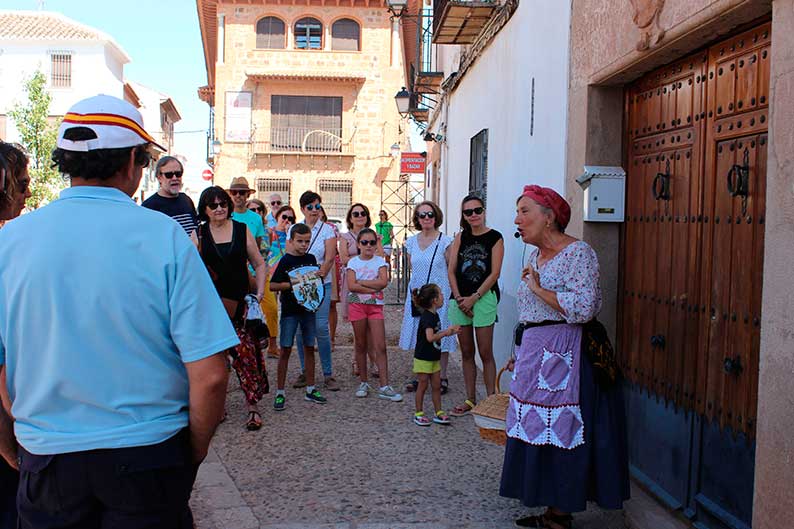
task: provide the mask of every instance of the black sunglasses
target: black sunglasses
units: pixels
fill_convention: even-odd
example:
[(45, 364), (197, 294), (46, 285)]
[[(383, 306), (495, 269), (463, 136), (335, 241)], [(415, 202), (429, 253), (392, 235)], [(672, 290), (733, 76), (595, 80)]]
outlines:
[(312, 211), (314, 210), (319, 211), (323, 209), (322, 205), (320, 204), (318, 204), (314, 205), (310, 204), (304, 207), (308, 211)]
[(352, 213), (351, 211), (351, 217), (357, 218), (362, 217), (369, 217), (367, 216), (369, 215), (364, 212), (357, 211), (353, 211)]
[(232, 196), (242, 195), (247, 196), (252, 191), (248, 190), (229, 190), (229, 194)]
[(432, 211), (427, 211), (429, 212), (425, 212), (417, 213), (417, 217), (421, 219), (425, 219), (426, 218), (431, 219), (435, 218), (435, 213)]
[(280, 201), (272, 201), (270, 202), (271, 206), (278, 206), (282, 205), (282, 202)]
[(208, 203), (207, 206), (210, 210), (215, 210), (219, 207), (228, 208), (228, 205), (224, 202), (215, 202), (213, 203)]
[(253, 208), (249, 208), (248, 207), (249, 211), (253, 211), (259, 213), (260, 213), (263, 211), (262, 208), (258, 207), (251, 207)]
[(163, 176), (168, 179), (175, 178), (180, 178), (184, 175), (182, 170), (176, 170), (178, 171), (173, 171), (163, 172), (159, 173)]
[(463, 215), (468, 217), (473, 215), (474, 214), (481, 215), (484, 211), (484, 207), (479, 206), (481, 207), (477, 207), (469, 209), (463, 209), (462, 211)]
[(377, 245), (377, 241), (375, 240), (368, 239), (366, 240), (360, 240), (359, 243), (360, 244), (363, 246), (375, 246)]
[(290, 216), (286, 214), (282, 214), (281, 217), (282, 220), (286, 220), (290, 222), (290, 223), (294, 223), (295, 219), (295, 217), (294, 216)]

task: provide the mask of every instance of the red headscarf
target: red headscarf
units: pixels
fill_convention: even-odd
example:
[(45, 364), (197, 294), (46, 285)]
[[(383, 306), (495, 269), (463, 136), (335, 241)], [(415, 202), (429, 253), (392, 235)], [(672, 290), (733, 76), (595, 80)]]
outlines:
[(535, 185), (526, 185), (521, 195), (528, 197), (544, 207), (550, 209), (554, 212), (556, 221), (560, 228), (564, 230), (570, 221), (571, 211), (570, 206), (565, 199), (552, 189)]

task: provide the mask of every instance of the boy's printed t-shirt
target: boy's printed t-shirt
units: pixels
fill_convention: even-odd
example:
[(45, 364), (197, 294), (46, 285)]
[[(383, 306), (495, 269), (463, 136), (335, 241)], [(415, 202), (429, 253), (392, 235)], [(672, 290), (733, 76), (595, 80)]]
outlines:
[[(308, 253), (302, 256), (294, 255), (287, 253), (281, 258), (271, 279), (271, 283), (287, 283), (294, 284), (296, 277), (295, 271), (305, 273), (317, 273), (319, 270), (315, 257)], [(306, 314), (311, 312), (298, 303), (292, 288), (281, 292), (282, 316), (293, 316)]]
[(436, 361), (440, 360), (441, 346), (441, 342), (428, 342), (426, 335), (426, 329), (431, 329), (436, 333), (440, 332), (441, 328), (439, 314), (426, 310), (420, 316), (417, 336), (417, 340), (414, 357), (417, 359), (429, 361)]
[[(377, 279), (381, 268), (388, 266), (384, 258), (379, 256), (374, 256), (368, 260), (363, 260), (360, 256), (356, 256), (349, 261), (346, 269), (354, 271), (358, 280), (373, 280)], [(348, 303), (354, 303), (365, 304), (384, 305), (384, 293), (381, 291), (373, 294), (348, 292)]]

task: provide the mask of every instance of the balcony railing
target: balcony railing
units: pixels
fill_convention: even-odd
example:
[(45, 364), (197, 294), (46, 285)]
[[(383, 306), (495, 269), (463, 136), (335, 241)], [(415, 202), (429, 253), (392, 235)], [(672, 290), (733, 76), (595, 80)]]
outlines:
[(433, 43), (438, 44), (469, 44), (473, 43), (493, 13), (498, 4), (493, 0), (434, 0), (433, 17)]
[(345, 142), (342, 137), (342, 129), (336, 128), (281, 127), (273, 127), (270, 131), (269, 140), (261, 139), (255, 141), (255, 153), (335, 154), (351, 154), (352, 150), (349, 142)]

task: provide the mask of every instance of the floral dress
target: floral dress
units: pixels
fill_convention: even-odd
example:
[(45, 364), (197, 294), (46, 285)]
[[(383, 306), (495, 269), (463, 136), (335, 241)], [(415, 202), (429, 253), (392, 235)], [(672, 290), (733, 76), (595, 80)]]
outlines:
[[(410, 293), (413, 289), (418, 288), (428, 282), (438, 285), (441, 289), (444, 304), (438, 311), (442, 329), (448, 328), (450, 324), (447, 316), (448, 302), (451, 295), (451, 288), (449, 282), (445, 252), (452, 243), (453, 239), (443, 234), (424, 249), (419, 248), (418, 234), (407, 239), (405, 243), (405, 251), (410, 254), (411, 262), (411, 278), (409, 282), (399, 344), (401, 349), (412, 351), (416, 345), (416, 339), (420, 317), (412, 317)], [(453, 336), (442, 338), (441, 347), (441, 352), (454, 352), (457, 347), (457, 339)], [(430, 276), (428, 281), (428, 271)]]

